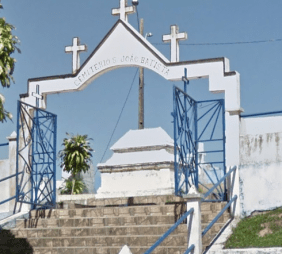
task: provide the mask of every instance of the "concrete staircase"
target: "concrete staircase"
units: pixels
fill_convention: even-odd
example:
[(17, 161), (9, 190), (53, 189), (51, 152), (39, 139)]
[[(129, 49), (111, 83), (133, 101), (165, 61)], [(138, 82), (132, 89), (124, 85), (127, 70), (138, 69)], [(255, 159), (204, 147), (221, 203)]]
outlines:
[[(140, 254), (145, 252), (149, 247), (153, 245), (158, 238), (169, 229), (186, 210), (186, 204), (181, 198), (173, 196), (160, 196), (156, 197), (141, 197), (126, 199), (88, 200), (86, 205), (82, 205), (78, 203), (65, 203), (63, 209), (59, 209), (40, 211), (31, 211), (29, 219), (17, 220), (17, 227), (11, 230), (14, 235), (18, 238), (27, 238), (28, 242), (33, 246), (35, 254), (59, 254), (63, 253), (74, 254), (81, 253), (85, 254), (89, 253), (94, 254), (118, 254), (121, 248), (125, 244), (129, 246), (133, 254)], [(154, 253), (171, 254), (184, 253), (187, 247), (187, 228), (186, 224), (181, 224), (172, 235), (165, 240), (162, 245), (157, 248)], [(203, 203), (201, 208), (202, 210), (202, 224), (204, 228), (216, 215), (225, 204), (219, 203)], [(208, 233), (203, 240), (204, 249), (228, 219), (229, 216), (227, 212), (220, 220)]]

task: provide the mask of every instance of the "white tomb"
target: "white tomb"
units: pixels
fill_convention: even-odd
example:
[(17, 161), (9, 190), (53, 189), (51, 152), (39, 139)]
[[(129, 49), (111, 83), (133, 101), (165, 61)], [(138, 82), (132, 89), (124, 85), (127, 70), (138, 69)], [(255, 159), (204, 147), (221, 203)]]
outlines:
[(157, 128), (136, 130), (130, 130), (110, 148), (114, 152), (111, 158), (104, 163), (97, 164), (98, 169), (101, 173), (101, 187), (98, 189), (96, 198), (128, 197), (154, 195), (165, 195), (174, 193), (174, 141), (161, 127)]

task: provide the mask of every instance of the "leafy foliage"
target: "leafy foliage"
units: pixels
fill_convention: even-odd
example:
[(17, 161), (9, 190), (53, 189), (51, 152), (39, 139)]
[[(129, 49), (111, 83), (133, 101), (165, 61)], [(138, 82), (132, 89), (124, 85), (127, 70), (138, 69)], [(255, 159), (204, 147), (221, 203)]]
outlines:
[[(73, 194), (79, 194), (83, 193), (86, 189), (86, 187), (84, 183), (81, 178), (77, 177), (74, 177), (75, 182), (73, 192)], [(73, 186), (73, 178), (71, 175), (69, 178), (65, 180), (65, 187), (61, 189), (61, 194), (71, 194)]]
[(10, 55), (16, 50), (20, 52), (16, 45), (20, 42), (19, 41), (17, 37), (12, 35), (12, 30), (16, 28), (10, 24), (6, 23), (5, 18), (0, 18), (0, 81), (3, 87), (10, 87), (10, 83), (11, 79), (14, 82), (13, 76), (12, 75), (14, 71), (15, 64), (16, 60)]
[(10, 113), (4, 109), (4, 104), (5, 100), (4, 96), (0, 94), (0, 122), (4, 123), (2, 122), (6, 121), (6, 118), (10, 118), (8, 119), (12, 120), (12, 116), (13, 117), (11, 113)]
[[(14, 83), (14, 79), (12, 75), (14, 71), (16, 61), (11, 55), (16, 50), (20, 53), (20, 49), (16, 46), (20, 41), (16, 36), (12, 35), (12, 30), (16, 28), (7, 22), (6, 24), (5, 18), (0, 18), (0, 81), (3, 87), (9, 87), (12, 80)], [(12, 115), (4, 109), (4, 97), (0, 93), (0, 122), (4, 122), (8, 118), (12, 119)], [(0, 4), (0, 8), (3, 8), (2, 4)]]
[(75, 135), (66, 134), (70, 137), (64, 139), (63, 142), (64, 149), (59, 152), (59, 156), (61, 160), (61, 164), (60, 167), (65, 171), (72, 174), (72, 176), (74, 176), (79, 173), (83, 171), (85, 173), (87, 172), (90, 166), (92, 154), (93, 149), (90, 146), (90, 140), (87, 135), (79, 135), (73, 136)]
[(90, 166), (93, 149), (90, 146), (90, 140), (87, 135), (78, 135), (74, 136), (67, 133), (68, 138), (63, 139), (63, 143), (64, 149), (59, 152), (59, 156), (61, 160), (60, 166), (65, 172), (71, 173), (72, 179), (73, 189), (75, 188), (76, 176), (77, 175), (82, 172), (86, 173)]

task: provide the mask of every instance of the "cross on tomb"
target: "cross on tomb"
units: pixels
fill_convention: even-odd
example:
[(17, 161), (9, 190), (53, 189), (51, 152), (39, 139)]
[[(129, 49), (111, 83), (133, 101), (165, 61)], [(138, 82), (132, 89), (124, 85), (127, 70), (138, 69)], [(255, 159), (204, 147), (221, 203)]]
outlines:
[(87, 46), (85, 45), (80, 45), (80, 41), (78, 37), (74, 37), (76, 38), (73, 38), (73, 46), (66, 46), (65, 48), (65, 52), (68, 53), (72, 53), (73, 55), (73, 75), (80, 67), (80, 58), (79, 56), (80, 52), (85, 51), (87, 51)]
[(182, 40), (186, 40), (188, 37), (186, 32), (182, 33), (179, 33), (179, 28), (177, 25), (173, 25), (172, 27), (171, 25), (171, 34), (167, 35), (163, 35), (163, 42), (171, 42), (171, 62), (179, 62), (179, 41)]
[(132, 14), (136, 12), (136, 7), (134, 6), (127, 6), (127, 0), (120, 0), (120, 8), (116, 9), (112, 9), (112, 15), (120, 15), (120, 19), (124, 21), (128, 22), (128, 14)]

